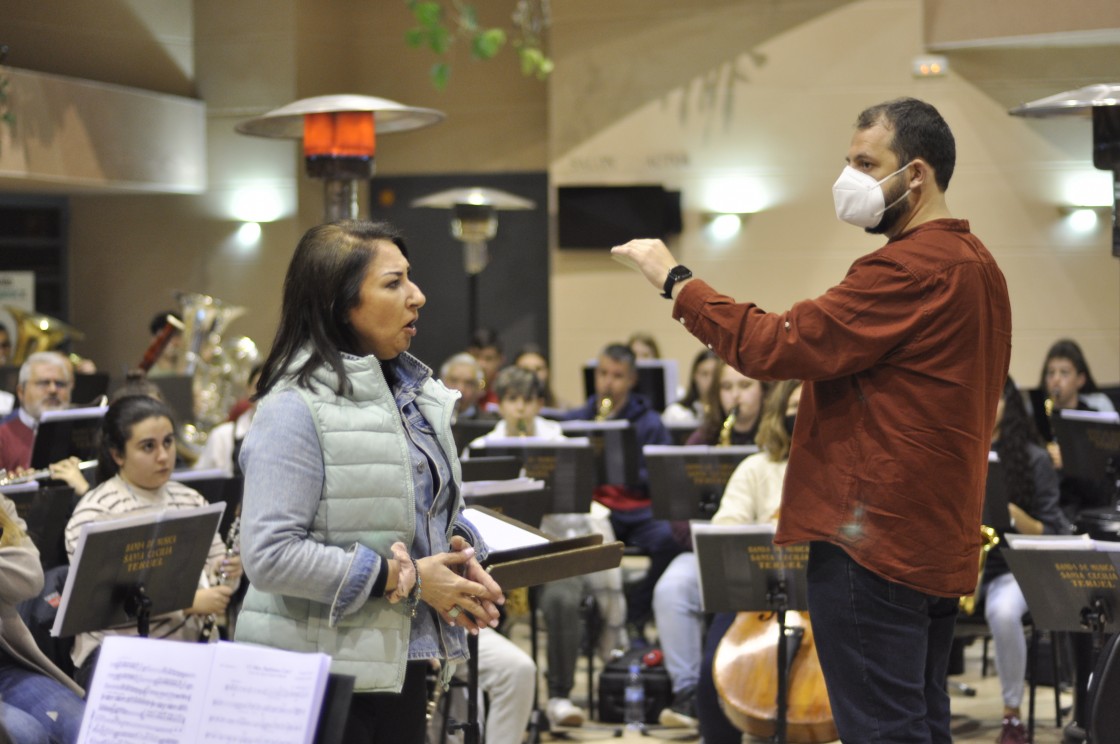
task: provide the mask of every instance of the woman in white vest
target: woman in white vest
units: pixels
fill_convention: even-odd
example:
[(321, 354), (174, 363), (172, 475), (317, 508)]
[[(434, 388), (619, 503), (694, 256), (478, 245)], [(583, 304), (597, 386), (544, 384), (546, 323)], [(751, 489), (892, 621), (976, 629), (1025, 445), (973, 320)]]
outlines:
[(405, 245), (394, 229), (383, 223), (345, 221), (317, 226), (303, 236), (290, 263), (284, 285), (280, 324), (257, 388), (258, 410), (240, 455), (246, 483), (242, 517), (242, 557), (251, 584), (236, 626), (236, 639), (298, 651), (320, 651), (332, 656), (332, 671), (355, 676), (355, 692), (346, 725), (346, 742), (423, 741), (425, 728), (426, 672), (434, 659), (444, 662), (445, 671), (466, 657), (465, 632), (496, 625), (502, 591), (480, 566), (487, 546), (462, 515), (461, 473), (449, 425), (458, 396), (432, 378), (431, 370), (408, 353), (425, 296), (411, 279)]

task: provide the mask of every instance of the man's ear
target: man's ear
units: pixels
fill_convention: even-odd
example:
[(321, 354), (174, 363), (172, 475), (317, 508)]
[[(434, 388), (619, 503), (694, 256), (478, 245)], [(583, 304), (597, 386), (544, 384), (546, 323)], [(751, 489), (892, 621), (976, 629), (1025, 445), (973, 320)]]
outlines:
[(928, 186), (936, 186), (936, 180), (934, 171), (931, 165), (921, 158), (915, 158), (908, 167), (909, 185), (911, 189), (921, 189)]

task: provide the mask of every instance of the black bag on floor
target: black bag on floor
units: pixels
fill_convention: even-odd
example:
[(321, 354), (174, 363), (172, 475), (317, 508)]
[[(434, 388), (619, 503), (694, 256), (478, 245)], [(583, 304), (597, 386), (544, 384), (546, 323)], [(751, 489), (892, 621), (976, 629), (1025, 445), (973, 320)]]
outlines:
[[(628, 682), (630, 665), (636, 662), (640, 664), (645, 693), (645, 723), (657, 724), (660, 712), (672, 703), (672, 690), (670, 678), (661, 660), (661, 651), (647, 648), (632, 650), (607, 664), (599, 676), (598, 689), (598, 721), (605, 723), (620, 723), (624, 721), (625, 688)], [(656, 659), (656, 665), (648, 666), (642, 661), (645, 656)]]

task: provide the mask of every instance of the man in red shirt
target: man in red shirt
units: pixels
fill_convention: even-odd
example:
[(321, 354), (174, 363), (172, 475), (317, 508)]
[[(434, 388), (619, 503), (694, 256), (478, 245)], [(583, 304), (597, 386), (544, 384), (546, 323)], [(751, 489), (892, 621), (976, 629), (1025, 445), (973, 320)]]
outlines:
[(898, 99), (862, 111), (846, 157), (848, 165), (832, 189), (838, 218), (889, 239), (884, 247), (855, 261), (844, 280), (817, 298), (796, 303), (785, 313), (768, 313), (752, 303), (738, 303), (690, 275), (659, 240), (635, 240), (612, 251), (629, 260), (673, 303), (673, 317), (735, 368), (756, 379), (804, 379), (805, 383), (784, 488), (777, 543), (809, 542), (809, 610), (837, 727), (844, 742), (951, 742), (946, 674), (959, 596), (974, 591), (980, 546), (979, 529), (991, 429), (1010, 358), (1011, 314), (1004, 276), (966, 221), (952, 218), (944, 197), (955, 163), (955, 142), (947, 124), (931, 105), (912, 99)]

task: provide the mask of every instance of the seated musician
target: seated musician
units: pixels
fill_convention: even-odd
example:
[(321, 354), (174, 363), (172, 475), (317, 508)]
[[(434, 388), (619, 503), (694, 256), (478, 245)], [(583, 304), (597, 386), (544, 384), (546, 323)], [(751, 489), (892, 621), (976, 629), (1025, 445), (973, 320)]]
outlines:
[(703, 348), (694, 358), (690, 370), (688, 387), (684, 396), (679, 400), (668, 405), (662, 413), (662, 421), (667, 426), (681, 425), (682, 429), (686, 425), (697, 426), (703, 417), (707, 407), (705, 403), (706, 395), (714, 380), (716, 367), (719, 357), (711, 349)]
[[(742, 733), (731, 724), (721, 711), (711, 674), (711, 663), (720, 640), (735, 617), (734, 612), (715, 615), (705, 640), (705, 617), (702, 611), (695, 553), (687, 552), (676, 557), (657, 583), (654, 598), (655, 620), (674, 694), (672, 705), (661, 712), (659, 722), (667, 726), (691, 726), (699, 723), (701, 735), (706, 744), (741, 741)], [(776, 383), (767, 395), (758, 427), (757, 441), (761, 451), (744, 459), (734, 470), (727, 483), (718, 510), (711, 521), (717, 524), (747, 524), (776, 522), (790, 447), (791, 434), (801, 394), (801, 382), (795, 380)]]
[[(995, 427), (992, 436), (992, 448), (998, 453), (1007, 490), (1012, 531), (1022, 534), (1066, 534), (1071, 529), (1059, 504), (1058, 477), (1026, 411), (1023, 399), (1010, 376), (997, 407)], [(1003, 541), (987, 554), (980, 592), (984, 605), (984, 613), (995, 644), (995, 662), (1000, 681), (1003, 704), (1002, 728), (997, 744), (1023, 744), (1029, 740), (1026, 728), (1021, 721), (1021, 706), (1027, 662), (1027, 646), (1021, 621), (1028, 609), (1025, 598), (1002, 553)]]
[[(20, 406), (15, 415), (0, 426), (0, 467), (10, 476), (18, 476), (28, 472), (31, 460), (33, 441), (43, 412), (67, 409), (70, 405), (73, 382), (73, 370), (69, 358), (57, 352), (45, 351), (32, 353), (21, 366), (18, 378), (17, 395)], [(80, 472), (78, 458), (72, 457), (49, 465), (50, 477), (66, 482), (80, 496), (88, 490), (89, 484)]]
[[(618, 568), (585, 576), (574, 577), (541, 585), (538, 600), (547, 630), (547, 677), (549, 697), (545, 712), (552, 728), (579, 726), (586, 720), (586, 713), (571, 701), (570, 694), (573, 687), (581, 637), (580, 611), (584, 595), (593, 594), (604, 617), (603, 641), (609, 650), (625, 645), (625, 602), (622, 592), (622, 572)], [(488, 443), (501, 438), (522, 436), (542, 440), (564, 439), (561, 425), (539, 416), (544, 400), (544, 383), (534, 372), (514, 365), (502, 370), (495, 379), (494, 388), (502, 418), (493, 431), (473, 441), (470, 448), (485, 447)], [(568, 537), (599, 532), (607, 542), (614, 540), (608, 509), (594, 503), (590, 514), (547, 514), (540, 528), (557, 537)]]
[[(682, 550), (667, 521), (653, 519), (647, 484), (648, 477), (644, 457), (639, 454), (638, 476), (639, 484), (606, 484), (596, 487), (593, 499), (611, 510), (610, 522), (616, 536), (627, 545), (641, 549), (649, 555), (650, 563), (644, 578), (627, 596), (627, 629), (631, 646), (645, 645), (644, 627), (652, 618), (653, 587), (667, 566)], [(613, 343), (606, 346), (600, 353), (594, 375), (595, 392), (584, 405), (564, 414), (565, 420), (627, 420), (633, 429), (639, 453), (643, 445), (672, 444), (672, 438), (648, 399), (634, 390), (638, 378), (636, 361), (633, 352), (623, 344)]]
[[(195, 470), (216, 469), (224, 470), (233, 475), (242, 475), (238, 460), (242, 442), (247, 434), (256, 410), (256, 401), (250, 396), (247, 404), (234, 419), (217, 425), (209, 433), (202, 451), (193, 466)], [(254, 391), (259, 380), (262, 366), (257, 364), (249, 373), (248, 391)]]
[(721, 444), (744, 445), (754, 444), (759, 425), (763, 400), (768, 390), (768, 384), (745, 376), (722, 360), (718, 360), (713, 373), (713, 381), (703, 399), (704, 414), (697, 429), (687, 438), (686, 445), (714, 445)]
[(15, 504), (0, 494), (0, 640), (0, 730), (9, 736), (4, 741), (25, 742), (56, 742), (71, 744), (77, 740), (84, 710), (81, 689), (41, 651), (16, 610), (16, 605), (39, 594), (44, 580), (39, 551), (25, 531), (25, 523), (17, 516)]
[(497, 420), (496, 415), (484, 409), (481, 402), (485, 380), (482, 369), (475, 357), (468, 353), (461, 352), (447, 359), (440, 368), (440, 380), (450, 389), (459, 391), (461, 395), (454, 413), (453, 422), (464, 420)]
[[(166, 405), (146, 395), (134, 395), (120, 398), (111, 404), (102, 423), (98, 465), (99, 485), (87, 493), (77, 504), (65, 530), (65, 543), (68, 556), (73, 559), (83, 524), (145, 510), (189, 509), (208, 505), (206, 499), (193, 489), (169, 480), (175, 461), (175, 433), (172, 413)], [(229, 584), (236, 585), (242, 574), (240, 557), (227, 555), (221, 536), (215, 534), (205, 569), (199, 577), (193, 605), (187, 609), (151, 618), (150, 637), (199, 641), (206, 616), (225, 612), (234, 588), (218, 581), (224, 574)], [(101, 640), (107, 635), (135, 635), (138, 629), (133, 624), (96, 632), (83, 633), (76, 638), (72, 656), (76, 668), (75, 679), (85, 687), (93, 673)]]

